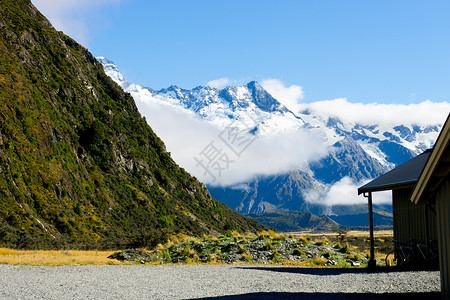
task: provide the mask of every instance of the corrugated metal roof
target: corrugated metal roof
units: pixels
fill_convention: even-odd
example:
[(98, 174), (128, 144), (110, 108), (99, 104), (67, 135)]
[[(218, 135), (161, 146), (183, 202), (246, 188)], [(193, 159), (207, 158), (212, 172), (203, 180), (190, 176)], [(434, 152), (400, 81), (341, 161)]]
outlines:
[(402, 187), (413, 186), (417, 182), (422, 171), (426, 163), (431, 152), (431, 148), (423, 153), (415, 157), (381, 176), (377, 178), (363, 186), (358, 189), (358, 194), (365, 192), (381, 191), (385, 190), (389, 190)]

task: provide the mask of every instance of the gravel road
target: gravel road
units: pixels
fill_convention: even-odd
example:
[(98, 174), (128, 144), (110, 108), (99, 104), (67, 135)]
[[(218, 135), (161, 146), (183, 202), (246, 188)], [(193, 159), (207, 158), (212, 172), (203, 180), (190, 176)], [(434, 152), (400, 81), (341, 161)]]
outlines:
[(353, 299), (440, 299), (440, 281), (438, 271), (403, 272), (397, 271), (382, 271), (372, 272), (360, 269), (327, 269), (249, 265), (187, 265), (165, 266), (60, 266), (62, 267), (0, 265), (0, 299), (199, 299)]

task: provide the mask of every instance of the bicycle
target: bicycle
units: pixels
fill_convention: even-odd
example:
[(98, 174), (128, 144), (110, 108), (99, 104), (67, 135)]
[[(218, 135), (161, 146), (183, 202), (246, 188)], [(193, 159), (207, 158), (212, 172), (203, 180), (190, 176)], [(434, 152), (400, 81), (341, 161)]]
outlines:
[(418, 253), (420, 253), (420, 256), (423, 262), (435, 261), (439, 257), (437, 248), (434, 248), (430, 246), (433, 244), (433, 241), (429, 241), (428, 248), (426, 244), (421, 243), (417, 243), (417, 244)]
[(386, 266), (391, 266), (395, 265), (392, 263), (396, 262), (396, 266), (400, 267), (409, 264), (415, 260), (415, 256), (414, 254), (413, 247), (411, 246), (400, 245), (399, 247), (398, 245), (398, 251), (393, 250), (387, 254), (385, 260)]
[(410, 266), (414, 264), (423, 263), (428, 263), (430, 262), (436, 264), (439, 257), (437, 249), (431, 247), (433, 241), (428, 242), (429, 248), (423, 243), (417, 241), (413, 241), (408, 245), (400, 245), (397, 247), (398, 251), (394, 250), (388, 253), (385, 259), (386, 266), (393, 266), (395, 262), (398, 267), (406, 266)]

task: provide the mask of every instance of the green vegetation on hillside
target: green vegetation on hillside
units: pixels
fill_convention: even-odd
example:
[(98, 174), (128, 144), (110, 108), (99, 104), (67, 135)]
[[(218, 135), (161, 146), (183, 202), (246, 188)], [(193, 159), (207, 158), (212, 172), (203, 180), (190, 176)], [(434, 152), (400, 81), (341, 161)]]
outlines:
[(102, 67), (86, 49), (64, 34), (56, 31), (28, 0), (0, 0), (0, 246), (19, 248), (120, 248), (132, 246), (151, 246), (164, 239), (168, 232), (181, 232), (192, 235), (223, 233), (230, 229), (241, 231), (259, 231), (264, 228), (255, 221), (243, 217), (212, 198), (204, 185), (174, 163), (163, 143), (155, 134), (140, 115), (131, 96), (126, 93), (105, 74)]

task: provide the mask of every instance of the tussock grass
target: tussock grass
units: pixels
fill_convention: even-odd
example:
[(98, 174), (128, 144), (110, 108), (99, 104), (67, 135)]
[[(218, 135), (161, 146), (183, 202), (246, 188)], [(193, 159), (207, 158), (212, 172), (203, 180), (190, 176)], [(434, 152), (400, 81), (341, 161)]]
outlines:
[(271, 242), (268, 242), (264, 247), (263, 249), (266, 250), (274, 250), (275, 248), (272, 244)]
[(341, 248), (340, 248), (339, 252), (344, 253), (345, 253), (349, 254), (352, 250), (347, 242), (346, 245)]
[(306, 245), (308, 244), (308, 240), (304, 237), (302, 237), (298, 239), (298, 243), (302, 245)]
[(292, 255), (299, 256), (306, 254), (304, 252), (304, 251), (298, 248), (295, 248), (293, 251)]
[(313, 263), (316, 265), (323, 266), (327, 263), (327, 259), (322, 257), (316, 257), (313, 259)]
[(330, 242), (326, 239), (322, 240), (319, 240), (314, 243), (315, 245), (320, 246), (324, 246), (328, 243)]

